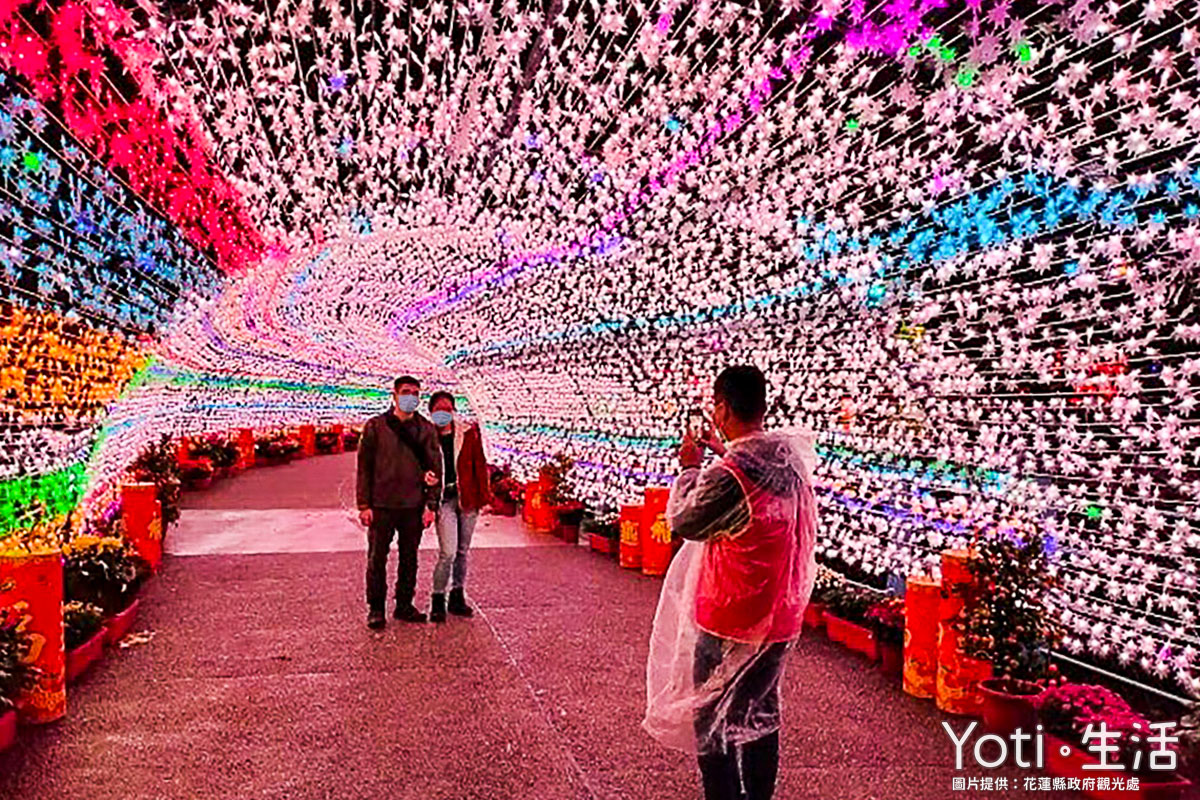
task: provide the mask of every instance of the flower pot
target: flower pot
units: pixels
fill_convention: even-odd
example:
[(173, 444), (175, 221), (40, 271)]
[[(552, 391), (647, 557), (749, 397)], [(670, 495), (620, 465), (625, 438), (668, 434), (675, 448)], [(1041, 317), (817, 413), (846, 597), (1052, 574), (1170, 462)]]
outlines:
[(849, 622), (844, 622), (846, 629), (846, 638), (844, 642), (849, 649), (860, 653), (872, 661), (878, 659), (878, 651), (876, 641), (875, 632), (869, 628)]
[(12, 746), (16, 739), (17, 733), (17, 721), (18, 717), (15, 710), (11, 710), (6, 712), (0, 712), (0, 753)]
[(805, 608), (804, 617), (804, 626), (811, 629), (818, 629), (824, 626), (824, 605), (817, 603), (811, 603)]
[(592, 550), (599, 553), (606, 554), (613, 554), (616, 550), (616, 545), (614, 540), (602, 534), (594, 533), (589, 533), (589, 543)]
[(1013, 682), (998, 678), (993, 678), (979, 682), (978, 690), (982, 698), (982, 720), (988, 728), (1006, 735), (1019, 728), (1028, 733), (1033, 733), (1037, 723), (1037, 713), (1033, 702), (1042, 692), (1044, 688), (1031, 683), (1020, 681)]
[(105, 621), (106, 629), (105, 641), (111, 645), (118, 643), (128, 633), (135, 621), (140, 603), (139, 599), (134, 599), (132, 603), (124, 610), (113, 615)]
[(821, 614), (823, 619), (827, 636), (831, 641), (845, 643), (848, 635), (847, 622), (826, 610)]
[[(1093, 787), (1097, 778), (1102, 776), (1123, 778), (1127, 783), (1130, 777), (1127, 772), (1098, 770), (1094, 765), (1101, 764), (1099, 760), (1052, 734), (1046, 732), (1044, 741), (1046, 770), (1053, 775), (1064, 778), (1085, 781), (1091, 778)], [(1105, 790), (1084, 788), (1081, 792), (1084, 796), (1101, 800), (1180, 800), (1192, 786), (1191, 782), (1173, 773), (1151, 773), (1138, 774), (1139, 786), (1137, 790)]]
[(887, 674), (893, 676), (902, 676), (904, 669), (903, 644), (896, 642), (876, 640), (882, 669)]
[(106, 636), (106, 630), (102, 629), (90, 639), (66, 654), (66, 679), (68, 683), (72, 683), (94, 663), (102, 657)]

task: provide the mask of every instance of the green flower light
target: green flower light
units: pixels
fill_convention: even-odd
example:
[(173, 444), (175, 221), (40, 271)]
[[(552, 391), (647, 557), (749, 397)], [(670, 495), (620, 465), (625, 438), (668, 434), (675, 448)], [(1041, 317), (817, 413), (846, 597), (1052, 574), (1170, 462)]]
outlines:
[(1032, 59), (1032, 50), (1028, 42), (1022, 41), (1017, 44), (1016, 51), (1018, 58), (1021, 62), (1030, 62)]
[(847, 130), (856, 130), (860, 128), (860, 122), (855, 118), (851, 117), (846, 120), (845, 126)]
[(1100, 518), (1102, 514), (1102, 510), (1097, 505), (1089, 505), (1086, 510), (1086, 516), (1090, 519), (1096, 519)]
[(33, 172), (38, 172), (42, 166), (43, 158), (40, 153), (30, 152), (24, 153), (23, 164), (26, 169)]

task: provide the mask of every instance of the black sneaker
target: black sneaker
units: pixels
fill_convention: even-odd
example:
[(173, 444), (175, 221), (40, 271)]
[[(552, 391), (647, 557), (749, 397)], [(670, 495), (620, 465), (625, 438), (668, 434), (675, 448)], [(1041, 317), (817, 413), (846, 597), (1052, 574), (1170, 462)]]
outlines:
[(375, 630), (381, 629), (386, 626), (386, 622), (384, 614), (382, 611), (374, 611), (369, 614), (367, 624), (368, 628)]
[(416, 607), (411, 604), (405, 607), (397, 606), (393, 614), (394, 619), (407, 622), (420, 623), (425, 623), (427, 619), (426, 615), (418, 610)]

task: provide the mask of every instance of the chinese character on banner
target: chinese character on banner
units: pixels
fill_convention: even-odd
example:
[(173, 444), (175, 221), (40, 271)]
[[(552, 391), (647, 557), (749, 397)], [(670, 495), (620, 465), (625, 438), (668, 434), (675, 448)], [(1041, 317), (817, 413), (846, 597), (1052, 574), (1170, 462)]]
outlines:
[(1067, 791), (1067, 783), (1065, 778), (1059, 777), (1054, 777), (1052, 784), (1053, 791)]
[(1127, 790), (1131, 792), (1140, 791), (1140, 781), (1139, 777), (1134, 776), (1129, 778), (1126, 786)]
[(966, 782), (964, 777), (952, 777), (952, 791), (964, 791), (966, 788)]
[(1040, 791), (1050, 791), (1052, 787), (1052, 783), (1050, 777), (1040, 777), (1038, 780), (1038, 784), (1037, 789)]
[(972, 777), (967, 780), (967, 790), (979, 790), (980, 786), (980, 783), (979, 779), (975, 777)]
[(1024, 779), (1024, 789), (1027, 791), (1037, 791), (1037, 777), (1026, 776)]
[(1115, 742), (1120, 736), (1120, 731), (1109, 731), (1105, 722), (1101, 722), (1097, 731), (1095, 724), (1089, 724), (1086, 729), (1082, 738), (1082, 742), (1088, 751), (1100, 761), (1096, 764), (1083, 764), (1083, 770), (1122, 770), (1122, 765), (1108, 762), (1109, 756), (1117, 753), (1120, 749)]
[(1007, 791), (1009, 787), (1009, 782), (1007, 777), (997, 777), (995, 784), (996, 790), (1001, 791)]
[(994, 790), (994, 778), (990, 777), (985, 777), (981, 779), (980, 786), (981, 790), (988, 791)]
[(1107, 776), (1102, 776), (1097, 779), (1097, 786), (1096, 788), (1097, 792), (1104, 792), (1109, 791), (1113, 788), (1111, 784), (1111, 779)]
[(1150, 723), (1150, 729), (1156, 734), (1146, 738), (1148, 742), (1156, 747), (1150, 754), (1150, 769), (1156, 771), (1174, 771), (1177, 767), (1177, 752), (1175, 746), (1179, 740), (1178, 736), (1168, 734), (1169, 728), (1174, 727), (1176, 723), (1169, 722)]

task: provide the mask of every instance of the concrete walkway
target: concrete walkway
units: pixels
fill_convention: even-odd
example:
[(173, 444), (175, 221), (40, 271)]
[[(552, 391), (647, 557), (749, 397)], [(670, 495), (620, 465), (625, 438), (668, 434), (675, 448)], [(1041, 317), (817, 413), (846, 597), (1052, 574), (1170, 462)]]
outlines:
[[(0, 798), (360, 798), (534, 800), (698, 798), (699, 785), (691, 759), (657, 746), (639, 727), (644, 704), (644, 664), (659, 582), (618, 568), (611, 559), (523, 532), (513, 521), (489, 518), (481, 527), (468, 590), (481, 615), (436, 627), (393, 624), (378, 634), (364, 628), (362, 531), (351, 523), (344, 489), (353, 472), (353, 455), (316, 458), (284, 467), (259, 469), (189, 498), (180, 527), (169, 536), (172, 555), (144, 595), (139, 626), (152, 640), (111, 654), (71, 691), (69, 718), (54, 726), (24, 731), (20, 744), (0, 758)], [(787, 671), (784, 761), (777, 798), (900, 799), (1027, 795), (1021, 792), (952, 792), (953, 750), (930, 703), (906, 697), (894, 681), (820, 636), (804, 637)], [(419, 602), (426, 600), (434, 552), (422, 551)]]

